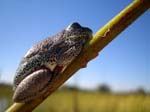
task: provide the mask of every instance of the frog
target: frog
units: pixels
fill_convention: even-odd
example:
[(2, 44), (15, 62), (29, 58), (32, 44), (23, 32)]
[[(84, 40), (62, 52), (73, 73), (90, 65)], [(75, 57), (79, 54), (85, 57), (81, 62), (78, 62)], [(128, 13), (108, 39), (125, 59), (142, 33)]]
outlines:
[(13, 91), (14, 89), (13, 100), (15, 102), (27, 102), (37, 98), (38, 97), (44, 94), (52, 85), (52, 83), (55, 77), (63, 72), (69, 65), (82, 51), (85, 45), (92, 37), (92, 31), (90, 28), (82, 26), (77, 22), (72, 22), (69, 26), (53, 36), (51, 36), (37, 43), (30, 48), (24, 56), (21, 61), (16, 71), (13, 84)]

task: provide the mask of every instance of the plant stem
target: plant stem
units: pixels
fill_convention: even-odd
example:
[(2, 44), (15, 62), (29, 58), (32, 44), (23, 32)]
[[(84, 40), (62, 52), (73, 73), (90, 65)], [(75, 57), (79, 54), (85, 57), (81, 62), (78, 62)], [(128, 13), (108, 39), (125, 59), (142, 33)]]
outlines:
[(108, 44), (119, 34), (132, 23), (142, 14), (150, 7), (150, 0), (136, 0), (132, 3), (122, 11), (115, 17), (102, 28), (96, 33), (90, 41), (86, 44), (85, 48), (81, 54), (73, 61), (63, 73), (58, 75), (59, 76), (54, 79), (54, 83), (50, 89), (45, 95), (40, 98), (34, 100), (27, 103), (15, 103), (6, 111), (9, 112), (29, 112), (33, 110), (35, 108), (41, 103), (51, 94), (58, 88), (69, 78), (77, 71), (81, 68), (88, 62), (97, 56), (98, 52), (99, 52)]

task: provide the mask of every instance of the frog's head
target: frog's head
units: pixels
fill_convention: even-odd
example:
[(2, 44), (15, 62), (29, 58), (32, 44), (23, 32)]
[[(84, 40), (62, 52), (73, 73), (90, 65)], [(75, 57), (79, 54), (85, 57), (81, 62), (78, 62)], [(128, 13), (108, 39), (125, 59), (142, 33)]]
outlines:
[(85, 43), (85, 41), (89, 40), (92, 36), (92, 30), (87, 27), (84, 27), (79, 24), (80, 23), (75, 22), (71, 24), (65, 29), (67, 35), (66, 38), (76, 41), (81, 41), (79, 42)]

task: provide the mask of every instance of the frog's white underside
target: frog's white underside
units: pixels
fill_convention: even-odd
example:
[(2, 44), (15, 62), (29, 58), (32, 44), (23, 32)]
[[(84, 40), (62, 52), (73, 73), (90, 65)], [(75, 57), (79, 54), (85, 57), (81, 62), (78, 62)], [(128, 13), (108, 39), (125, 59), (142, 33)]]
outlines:
[(57, 65), (55, 62), (55, 64), (51, 64), (47, 63), (44, 65), (49, 69), (51, 70), (49, 71), (53, 71)]
[[(52, 65), (53, 64), (46, 63), (45, 66), (49, 69), (51, 70), (49, 71), (54, 71), (55, 67), (56, 69), (57, 64), (56, 63)], [(66, 65), (62, 67), (64, 68), (59, 72), (61, 73), (66, 69), (69, 64)]]

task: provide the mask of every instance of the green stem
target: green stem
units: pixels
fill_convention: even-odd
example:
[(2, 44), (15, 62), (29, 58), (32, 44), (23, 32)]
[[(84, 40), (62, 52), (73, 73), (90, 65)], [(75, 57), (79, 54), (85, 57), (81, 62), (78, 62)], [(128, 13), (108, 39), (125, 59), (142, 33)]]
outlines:
[(83, 63), (86, 63), (95, 58), (98, 53), (119, 34), (132, 23), (133, 23), (135, 19), (136, 19), (147, 10), (150, 6), (150, 0), (136, 0), (132, 3), (122, 11), (115, 17), (102, 28), (94, 35), (92, 39), (88, 42), (83, 51), (69, 66), (64, 72), (54, 79), (54, 84), (53, 84), (51, 89), (43, 96), (40, 98), (34, 100), (27, 103), (15, 103), (6, 111), (9, 112), (29, 112), (33, 110), (35, 108), (41, 103), (51, 94), (58, 88), (69, 78), (77, 71), (81, 68)]

